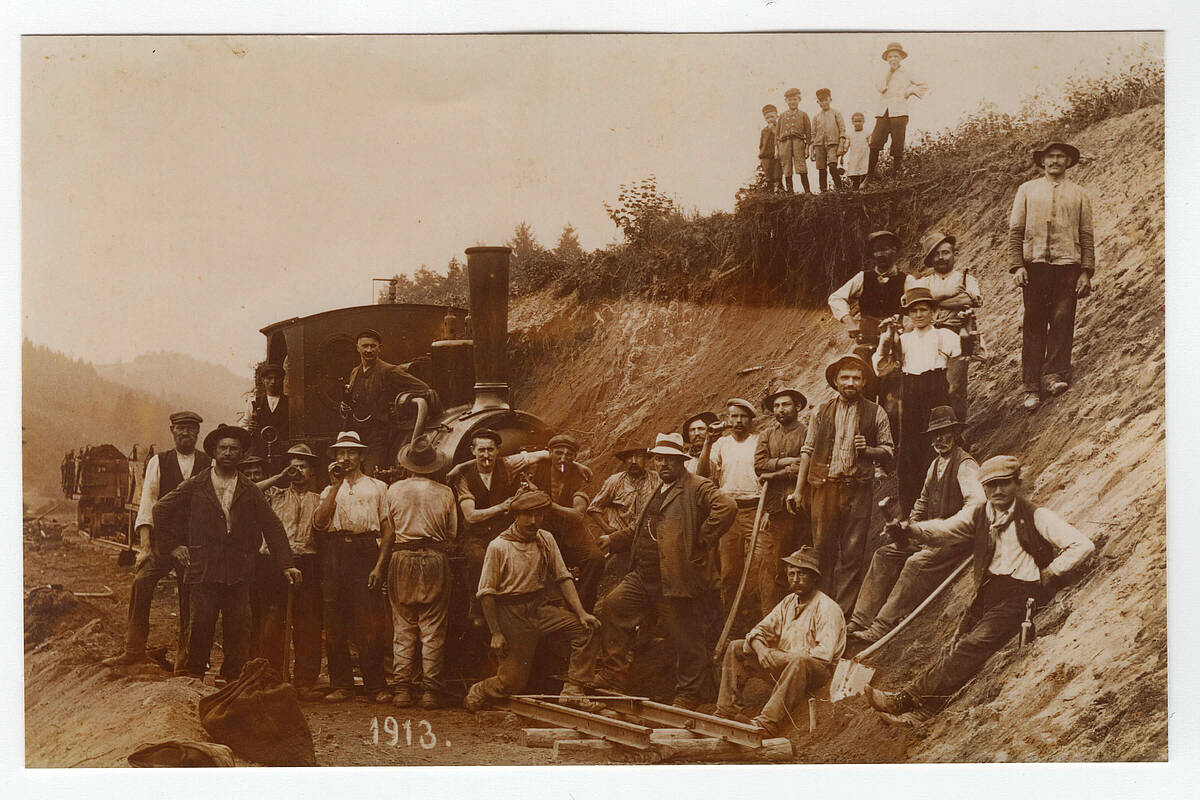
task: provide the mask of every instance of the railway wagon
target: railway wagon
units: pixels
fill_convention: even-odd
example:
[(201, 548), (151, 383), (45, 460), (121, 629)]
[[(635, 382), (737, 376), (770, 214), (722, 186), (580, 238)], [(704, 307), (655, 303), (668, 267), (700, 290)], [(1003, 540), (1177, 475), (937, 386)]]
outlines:
[(128, 456), (110, 443), (90, 448), (77, 463), (77, 525), (79, 530), (87, 532), (91, 538), (126, 544), (131, 515), (126, 505), (131, 501), (134, 481)]

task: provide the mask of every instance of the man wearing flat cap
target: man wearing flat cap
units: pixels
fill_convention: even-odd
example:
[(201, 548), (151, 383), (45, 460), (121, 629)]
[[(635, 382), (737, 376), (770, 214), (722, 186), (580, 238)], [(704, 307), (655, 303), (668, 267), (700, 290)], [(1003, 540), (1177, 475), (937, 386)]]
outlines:
[(157, 502), (153, 511), (155, 529), (176, 560), (186, 564), (186, 581), (192, 591), (185, 658), (175, 664), (175, 673), (202, 678), (207, 670), (217, 622), (221, 618), (223, 659), (219, 675), (225, 682), (237, 679), (250, 653), (251, 623), (250, 592), (255, 556), (265, 540), (278, 569), (289, 583), (298, 583), (302, 578), (295, 566), (286, 533), (262, 492), (237, 469), (250, 444), (250, 434), (241, 427), (221, 425), (207, 435), (203, 447), (213, 461), (210, 467), (182, 482)]
[(841, 609), (835, 601), (819, 590), (821, 577), (816, 556), (810, 548), (803, 548), (784, 558), (790, 591), (744, 638), (729, 642), (725, 652), (716, 715), (733, 719), (741, 715), (743, 690), (749, 677), (767, 678), (774, 685), (770, 697), (752, 722), (767, 736), (777, 736), (788, 722), (797, 718), (808, 719), (805, 710), (808, 697), (828, 683), (846, 644), (845, 625)]
[[(760, 437), (751, 430), (756, 414), (753, 404), (744, 399), (735, 397), (726, 402), (726, 431), (710, 426), (697, 470), (699, 476), (711, 478), (721, 492), (735, 501), (739, 510), (734, 522), (718, 544), (721, 600), (727, 614), (732, 605), (745, 564), (746, 550), (749, 546), (762, 488), (755, 470), (755, 457)], [(739, 612), (739, 632), (748, 627), (755, 614), (748, 610), (757, 604), (758, 586), (747, 581), (746, 603)], [(760, 567), (756, 561), (749, 566), (755, 576)]]
[(836, 600), (846, 616), (851, 614), (867, 567), (870, 517), (875, 466), (891, 464), (894, 451), (890, 422), (882, 407), (864, 397), (864, 390), (874, 376), (868, 363), (856, 353), (841, 356), (827, 366), (825, 374), (828, 383), (837, 393), (836, 397), (821, 404), (810, 419), (793, 494), (787, 500), (789, 509), (796, 509), (807, 503), (811, 516), (814, 547), (820, 566), (824, 591)]
[[(281, 449), (287, 446), (290, 436), (290, 422), (288, 398), (283, 393), (285, 369), (282, 363), (264, 363), (259, 367), (255, 391), (247, 404), (242, 426), (252, 433), (253, 439), (250, 455), (267, 456), (271, 449), (271, 443), (278, 442)], [(275, 465), (269, 465), (266, 469), (270, 471)]]
[(594, 606), (604, 566), (604, 557), (586, 526), (587, 511), (590, 499), (583, 490), (590, 478), (590, 471), (574, 460), (580, 449), (577, 439), (566, 433), (558, 433), (548, 441), (549, 458), (533, 464), (529, 471), (530, 482), (536, 488), (546, 492), (551, 500), (551, 506), (544, 519), (543, 526), (555, 538), (565, 563), (577, 575), (577, 590), (584, 608), (590, 612)]
[(392, 403), (400, 399), (415, 408), (415, 417), (411, 438), (415, 439), (420, 433), (435, 397), (432, 388), (400, 366), (386, 362), (381, 357), (383, 337), (377, 330), (366, 329), (356, 334), (356, 347), (361, 360), (349, 376), (346, 398), (340, 406), (346, 429), (357, 432), (368, 449), (363, 458), (363, 474), (371, 474), (375, 467), (389, 467), (393, 464), (403, 431), (392, 422)]
[[(602, 708), (586, 698), (584, 688), (590, 680), (599, 643), (597, 632), (601, 622), (584, 609), (554, 538), (541, 525), (552, 501), (543, 491), (525, 491), (511, 501), (514, 523), (488, 545), (477, 592), (491, 636), (491, 647), (498, 660), (497, 674), (471, 686), (463, 703), (468, 710), (477, 711), (491, 701), (517, 694), (525, 687), (539, 640), (546, 636), (564, 636), (570, 644), (570, 660), (559, 702), (594, 712)], [(567, 605), (567, 609), (549, 603), (547, 594), (556, 584)]]
[(192, 411), (179, 411), (170, 415), (170, 427), (174, 448), (151, 456), (146, 465), (135, 526), (139, 541), (136, 572), (131, 590), (127, 631), (124, 653), (105, 662), (115, 665), (135, 663), (146, 660), (146, 645), (149, 633), (151, 603), (159, 581), (174, 570), (176, 577), (179, 606), (176, 659), (181, 661), (186, 641), (186, 627), (190, 612), (190, 591), (185, 579), (186, 564), (175, 560), (170, 547), (164, 547), (154, 534), (153, 509), (159, 498), (169, 493), (186, 479), (208, 467), (211, 461), (206, 454), (195, 449), (202, 417)]
[(712, 597), (717, 575), (715, 560), (717, 543), (732, 525), (738, 506), (709, 480), (688, 472), (683, 465), (689, 456), (680, 433), (659, 434), (651, 453), (660, 483), (632, 528), (600, 537), (600, 547), (609, 553), (630, 553), (630, 566), (620, 582), (603, 598), (598, 608), (603, 624), (603, 656), (598, 677), (600, 686), (623, 691), (632, 661), (632, 642), (637, 629), (657, 614), (668, 622), (676, 660), (675, 697), (671, 704), (693, 709), (709, 695), (712, 672), (709, 665), (710, 645), (705, 632), (712, 618)]
[(1066, 170), (1079, 162), (1079, 150), (1065, 142), (1054, 142), (1033, 151), (1033, 159), (1044, 175), (1024, 183), (1017, 190), (1009, 220), (1010, 271), (1023, 296), (1022, 363), (1024, 391), (1023, 406), (1032, 412), (1041, 404), (1043, 390), (1050, 395), (1060, 395), (1071, 383), (1071, 356), (1077, 300), (1089, 296), (1095, 267), (1095, 254), (1091, 199), (1083, 188), (1065, 178)]
[(899, 174), (902, 164), (909, 111), (908, 100), (913, 97), (922, 98), (928, 90), (928, 84), (917, 78), (907, 69), (900, 64), (908, 55), (897, 41), (888, 44), (880, 56), (887, 66), (878, 73), (873, 85), (879, 97), (874, 126), (870, 141), (870, 152), (866, 185), (874, 181), (880, 153), (890, 137), (891, 141), (890, 150), (893, 161), (893, 175)]
[(704, 445), (709, 427), (720, 420), (715, 413), (708, 411), (703, 411), (688, 417), (682, 425), (681, 432), (690, 457), (685, 466), (688, 471), (695, 474), (699, 464), (699, 457), (703, 451)]
[(868, 686), (867, 697), (871, 706), (894, 721), (917, 722), (928, 718), (976, 674), (987, 660), (1020, 630), (1030, 600), (1036, 607), (1047, 603), (1060, 579), (1083, 562), (1095, 550), (1092, 541), (1050, 509), (1035, 506), (1022, 494), (1020, 462), (1014, 456), (1000, 455), (984, 461), (978, 474), (986, 496), (986, 503), (967, 505), (950, 519), (889, 523), (887, 532), (891, 538), (906, 537), (936, 546), (957, 542), (970, 543), (976, 592), (960, 623), (953, 641), (915, 681), (899, 692), (884, 692)]
[(456, 543), (458, 518), (453, 491), (435, 478), (446, 469), (449, 460), (424, 435), (401, 450), (399, 463), (410, 475), (387, 489), (387, 506), (395, 533), (389, 564), (387, 586), (393, 621), (393, 684), (396, 688), (394, 703), (402, 707), (413, 705), (415, 691), (422, 691), (420, 704), (423, 709), (437, 708), (446, 689), (442, 679), (448, 618), (450, 578), (448, 555)]
[(807, 429), (797, 415), (807, 407), (807, 398), (796, 388), (783, 388), (767, 395), (762, 402), (763, 411), (774, 415), (776, 423), (760, 435), (755, 454), (755, 471), (765, 487), (766, 497), (763, 508), (766, 521), (759, 535), (759, 553), (756, 558), (760, 568), (756, 576), (762, 611), (765, 616), (782, 598), (788, 589), (782, 557), (802, 545), (811, 545), (811, 536), (806, 513), (792, 514), (786, 509), (785, 500), (795, 482)]

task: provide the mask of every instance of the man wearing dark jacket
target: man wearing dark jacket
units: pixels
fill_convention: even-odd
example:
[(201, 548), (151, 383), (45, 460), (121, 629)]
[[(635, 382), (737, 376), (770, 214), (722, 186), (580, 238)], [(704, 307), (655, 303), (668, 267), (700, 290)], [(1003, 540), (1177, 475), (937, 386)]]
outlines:
[(660, 604), (665, 607), (676, 656), (676, 690), (672, 704), (692, 709), (704, 699), (712, 676), (708, 659), (710, 650), (705, 635), (709, 600), (716, 587), (715, 547), (721, 536), (731, 527), (738, 510), (735, 501), (718, 491), (713, 482), (688, 472), (683, 466), (689, 455), (680, 434), (659, 434), (651, 453), (662, 484), (648, 502), (633, 529), (600, 537), (599, 546), (605, 553), (631, 551), (630, 571), (602, 600), (597, 610), (602, 624), (603, 655), (598, 678), (601, 686), (622, 691), (632, 659), (631, 642), (636, 630)]
[(299, 583), (301, 573), (295, 568), (286, 533), (262, 492), (237, 469), (251, 443), (249, 433), (240, 427), (221, 425), (207, 436), (203, 447), (213, 460), (212, 466), (183, 482), (154, 505), (155, 532), (175, 559), (186, 567), (186, 581), (191, 590), (191, 605), (185, 656), (176, 663), (176, 673), (202, 678), (206, 671), (218, 616), (222, 619), (224, 657), (219, 676), (228, 681), (238, 677), (249, 653), (251, 617), (249, 594), (256, 554), (265, 539), (278, 566), (290, 583)]
[(953, 641), (923, 674), (906, 688), (897, 692), (885, 692), (867, 686), (868, 703), (894, 721), (909, 723), (926, 720), (974, 676), (986, 661), (1020, 630), (1029, 603), (1041, 605), (1049, 600), (1059, 579), (1083, 562), (1094, 550), (1094, 543), (1050, 509), (1035, 506), (1021, 494), (1020, 464), (1014, 456), (1001, 455), (987, 460), (981, 465), (979, 478), (987, 498), (986, 503), (968, 505), (950, 519), (888, 524), (889, 537), (908, 536), (920, 541), (939, 544), (965, 541), (972, 544), (976, 593), (959, 626)]

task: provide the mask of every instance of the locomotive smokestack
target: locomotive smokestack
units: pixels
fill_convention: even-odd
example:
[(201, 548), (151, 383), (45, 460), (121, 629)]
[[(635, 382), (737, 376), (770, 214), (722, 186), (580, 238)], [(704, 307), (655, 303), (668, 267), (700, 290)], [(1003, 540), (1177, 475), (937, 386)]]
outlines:
[(473, 412), (495, 408), (509, 409), (507, 373), (507, 323), (510, 247), (473, 247), (466, 249), (475, 371), (474, 400)]

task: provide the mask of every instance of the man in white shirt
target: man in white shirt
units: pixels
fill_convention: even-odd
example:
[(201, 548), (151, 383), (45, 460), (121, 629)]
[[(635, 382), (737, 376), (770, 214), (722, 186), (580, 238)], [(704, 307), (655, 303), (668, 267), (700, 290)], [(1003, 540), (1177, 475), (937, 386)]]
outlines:
[[(722, 436), (723, 428), (715, 426), (709, 427), (697, 469), (698, 476), (712, 479), (719, 491), (734, 500), (738, 509), (733, 525), (723, 535), (718, 546), (721, 600), (727, 614), (730, 610), (745, 565), (746, 549), (749, 545), (759, 499), (763, 491), (754, 465), (759, 436), (750, 430), (756, 414), (753, 404), (743, 398), (732, 398), (726, 401), (728, 436)], [(744, 609), (758, 607), (757, 587), (748, 586), (755, 598), (753, 602), (744, 594)], [(755, 574), (755, 565), (751, 565), (751, 575)]]
[(180, 411), (170, 415), (170, 431), (175, 445), (173, 449), (151, 456), (146, 466), (135, 527), (139, 542), (129, 606), (128, 626), (124, 653), (104, 663), (112, 665), (131, 664), (146, 660), (146, 645), (148, 637), (150, 611), (154, 593), (160, 580), (174, 570), (176, 576), (179, 608), (176, 660), (183, 654), (186, 635), (186, 624), (189, 617), (189, 590), (185, 580), (185, 565), (177, 563), (169, 551), (155, 546), (153, 534), (153, 508), (160, 496), (164, 496), (193, 474), (198, 473), (210, 465), (209, 456), (195, 449), (202, 417), (191, 411)]
[(728, 718), (739, 717), (745, 683), (751, 677), (764, 677), (774, 684), (770, 697), (753, 721), (767, 736), (776, 736), (787, 721), (793, 721), (813, 693), (829, 682), (846, 645), (845, 626), (841, 607), (818, 588), (821, 579), (816, 553), (809, 548), (802, 548), (783, 559), (791, 592), (743, 639), (731, 641), (725, 651), (716, 714)]
[(977, 340), (969, 333), (976, 328), (972, 310), (982, 304), (981, 290), (975, 277), (964, 270), (955, 269), (956, 237), (933, 230), (922, 239), (922, 248), (925, 253), (922, 263), (933, 272), (921, 277), (909, 276), (906, 281), (905, 290), (921, 286), (929, 289), (936, 306), (933, 321), (934, 327), (949, 330), (960, 336), (962, 353), (948, 360), (946, 371), (951, 406), (960, 421), (965, 423), (968, 414), (967, 381), (969, 358)]
[(909, 118), (908, 99), (913, 97), (922, 98), (928, 90), (928, 85), (912, 74), (900, 64), (908, 55), (898, 42), (891, 42), (882, 53), (882, 58), (888, 65), (887, 70), (879, 73), (874, 85), (879, 97), (875, 128), (871, 136), (867, 183), (871, 182), (875, 177), (879, 156), (890, 135), (891, 141), (890, 152), (893, 159), (893, 175), (898, 175), (902, 164), (907, 123)]
[(332, 692), (325, 698), (327, 702), (344, 702), (353, 696), (354, 680), (348, 645), (352, 639), (355, 645), (366, 697), (380, 703), (391, 702), (392, 696), (387, 690), (384, 662), (386, 642), (386, 621), (382, 589), (385, 568), (394, 533), (386, 499), (387, 485), (362, 473), (361, 466), (367, 447), (355, 431), (343, 431), (328, 451), (337, 464), (330, 468), (331, 484), (321, 493), (321, 500), (313, 516), (313, 526), (321, 543), (326, 636), (326, 654)]
[(1050, 509), (1034, 506), (1022, 495), (1019, 460), (1004, 454), (987, 460), (981, 465), (979, 477), (987, 499), (985, 503), (968, 505), (950, 519), (888, 524), (889, 537), (909, 536), (921, 542), (936, 544), (960, 541), (969, 542), (974, 552), (975, 597), (963, 616), (952, 644), (908, 688), (894, 693), (867, 688), (868, 703), (893, 721), (918, 722), (928, 718), (975, 675), (985, 662), (1021, 629), (1029, 599), (1039, 606), (1049, 600), (1059, 579), (1082, 563), (1094, 551), (1094, 543)]

